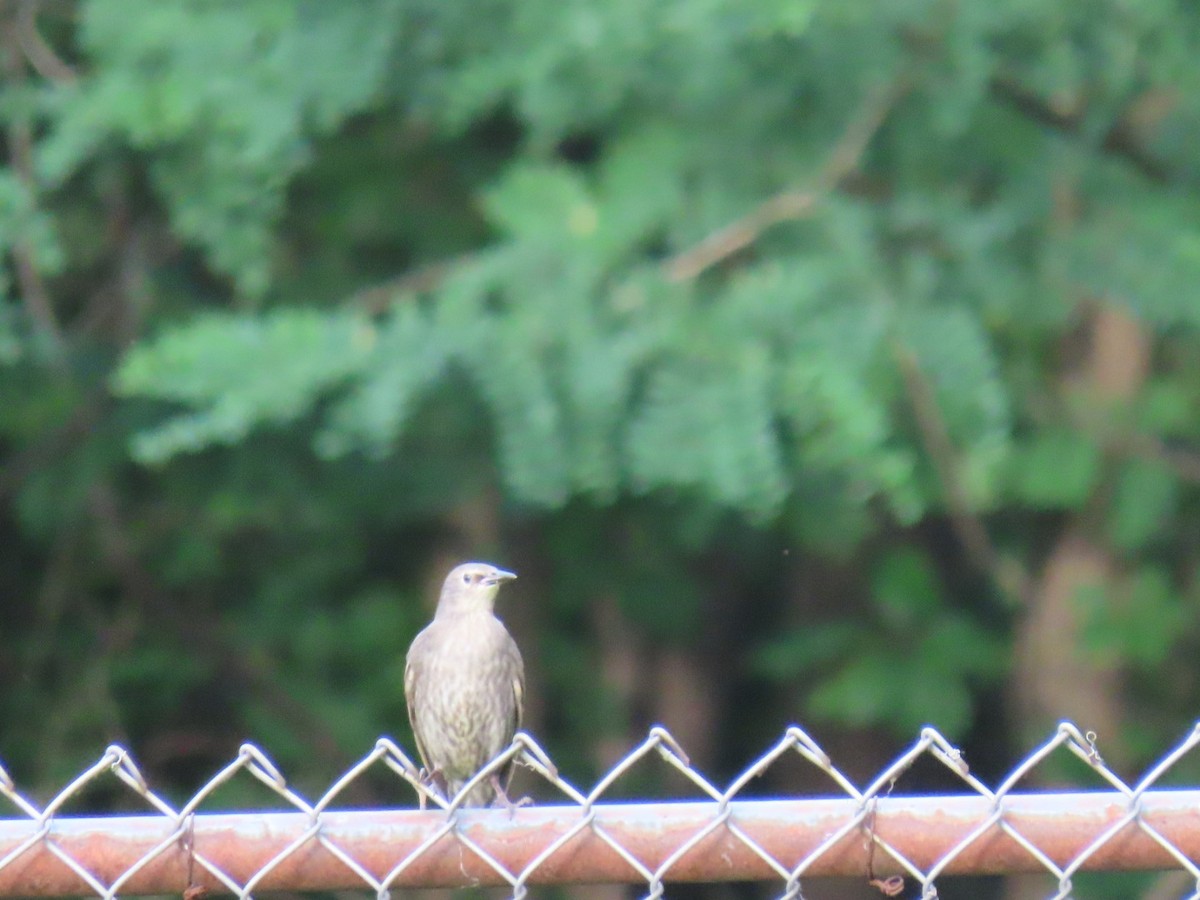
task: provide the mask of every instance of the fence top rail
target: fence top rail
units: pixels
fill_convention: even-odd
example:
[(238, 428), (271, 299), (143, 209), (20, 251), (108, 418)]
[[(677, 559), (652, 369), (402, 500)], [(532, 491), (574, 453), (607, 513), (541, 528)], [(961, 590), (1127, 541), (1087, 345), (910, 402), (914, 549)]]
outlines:
[[(1092, 736), (1065, 722), (994, 788), (973, 776), (962, 755), (939, 732), (929, 729), (863, 788), (854, 784), (807, 733), (795, 726), (723, 788), (697, 770), (667, 731), (657, 727), (585, 793), (561, 776), (546, 751), (524, 733), (479, 775), (481, 779), (515, 759), (542, 781), (547, 801), (516, 809), (469, 810), (429, 789), (409, 754), (386, 737), (314, 801), (299, 794), (265, 752), (249, 743), (183, 805), (174, 805), (154, 791), (127, 750), (114, 746), (41, 806), (28, 798), (0, 762), (0, 896), (116, 896), (183, 892), (191, 900), (212, 890), (249, 898), (255, 891), (365, 889), (382, 896), (393, 888), (503, 885), (520, 898), (531, 884), (621, 882), (644, 884), (653, 898), (671, 881), (775, 880), (784, 898), (800, 897), (801, 879), (826, 875), (861, 875), (888, 893), (902, 877), (920, 884), (923, 897), (936, 897), (935, 879), (956, 874), (1047, 872), (1061, 897), (1072, 896), (1071, 875), (1083, 869), (1181, 869), (1200, 892), (1200, 788), (1164, 788), (1158, 783), (1200, 740), (1200, 725), (1135, 782), (1127, 782), (1106, 766)], [(687, 779), (693, 796), (641, 802), (613, 801), (612, 785), (648, 757), (656, 757)], [(748, 785), (786, 756), (798, 756), (827, 777), (820, 795), (748, 799)], [(378, 766), (406, 784), (426, 809), (355, 808), (344, 792), (368, 770)], [(1056, 752), (1075, 756), (1095, 774), (1091, 785), (1056, 791), (1033, 791), (1036, 767)], [(278, 809), (232, 812), (211, 809), (214, 791), (235, 777), (255, 779), (278, 801)], [(934, 759), (950, 773), (956, 790), (924, 795), (895, 793), (897, 780), (921, 759)], [(114, 779), (142, 811), (78, 815), (71, 810), (99, 780)]]

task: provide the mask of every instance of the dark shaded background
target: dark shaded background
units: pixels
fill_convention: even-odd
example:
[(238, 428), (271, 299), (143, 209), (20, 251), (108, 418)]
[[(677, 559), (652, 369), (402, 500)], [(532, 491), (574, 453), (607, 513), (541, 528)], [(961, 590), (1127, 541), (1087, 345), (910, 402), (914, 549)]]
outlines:
[[(1196, 719), (1200, 426), (1199, 11), (1189, 3), (726, 3), (94, 0), (0, 3), (4, 167), (0, 187), (0, 760), (30, 794), (43, 800), (115, 741), (131, 749), (157, 789), (186, 798), (252, 738), (307, 792), (318, 793), (385, 733), (409, 744), (402, 692), (403, 653), (453, 562), (480, 557), (521, 573), (500, 604), (530, 668), (528, 726), (575, 784), (589, 785), (658, 722), (668, 727), (701, 769), (723, 785), (798, 721), (863, 784), (932, 723), (962, 746), (975, 774), (994, 784), (1064, 718), (1096, 731), (1107, 762), (1133, 779)], [(800, 763), (784, 762), (747, 790), (757, 795), (830, 789)], [(652, 765), (617, 785), (616, 796), (675, 795), (683, 786)], [(357, 786), (354, 803), (412, 802), (381, 774)], [(1052, 759), (1031, 781), (1091, 783), (1066, 760)], [(108, 810), (130, 802), (115, 783), (78, 804)], [(262, 803), (251, 785), (232, 784), (214, 805)], [(897, 789), (952, 788), (932, 765)], [(1139, 889), (1110, 878), (1095, 890), (1130, 897)], [(992, 885), (1014, 899), (1028, 886)]]

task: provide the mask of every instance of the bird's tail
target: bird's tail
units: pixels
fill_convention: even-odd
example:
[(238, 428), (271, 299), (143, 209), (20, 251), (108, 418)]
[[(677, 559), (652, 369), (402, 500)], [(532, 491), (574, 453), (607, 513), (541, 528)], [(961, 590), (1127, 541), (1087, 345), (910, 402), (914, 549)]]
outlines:
[[(490, 806), (496, 798), (496, 792), (488, 779), (484, 779), (473, 787), (460, 804), (460, 808), (485, 808)], [(466, 780), (447, 783), (448, 800), (453, 801), (458, 795), (466, 784)]]

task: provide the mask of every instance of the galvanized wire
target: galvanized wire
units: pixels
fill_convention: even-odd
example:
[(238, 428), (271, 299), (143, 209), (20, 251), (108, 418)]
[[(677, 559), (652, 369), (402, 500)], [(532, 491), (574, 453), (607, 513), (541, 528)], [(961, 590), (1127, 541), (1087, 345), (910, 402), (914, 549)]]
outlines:
[[(586, 793), (566, 780), (540, 746), (524, 732), (453, 799), (431, 790), (411, 757), (387, 737), (312, 802), (299, 794), (262, 749), (250, 744), (178, 809), (153, 790), (129, 753), (115, 745), (40, 808), (23, 793), (0, 765), (0, 816), (0, 896), (97, 896), (181, 893), (190, 900), (212, 891), (249, 899), (256, 891), (364, 889), (382, 898), (397, 888), (502, 885), (518, 900), (535, 884), (610, 882), (642, 884), (647, 898), (661, 898), (671, 882), (751, 880), (774, 882), (780, 898), (803, 898), (806, 885), (825, 875), (858, 875), (883, 892), (936, 898), (938, 880), (961, 874), (1043, 872), (1049, 876), (1049, 897), (1074, 897), (1072, 879), (1080, 870), (1172, 869), (1185, 871), (1194, 888), (1188, 898), (1200, 900), (1200, 790), (1161, 789), (1156, 785), (1200, 740), (1200, 724), (1134, 784), (1127, 783), (1105, 764), (1091, 736), (1065, 722), (993, 789), (973, 775), (959, 750), (931, 727), (865, 787), (857, 787), (806, 732), (796, 726), (722, 789), (696, 769), (668, 732), (657, 727)], [(542, 780), (553, 800), (515, 809), (470, 810), (459, 808), (472, 786), (515, 759)], [(664, 761), (696, 789), (692, 800), (607, 803), (615, 784), (650, 757)], [(786, 757), (799, 757), (827, 778), (826, 796), (748, 799), (746, 787)], [(347, 786), (378, 767), (411, 788), (419, 809), (347, 810), (337, 805)], [(1095, 773), (1102, 790), (1041, 792), (1017, 789), (1050, 755), (1073, 754)], [(78, 816), (65, 811), (84, 791), (113, 778), (148, 811), (139, 815)], [(236, 778), (253, 778), (278, 799), (278, 808), (259, 812), (214, 812), (206, 808), (215, 790)], [(940, 763), (960, 787), (954, 792), (920, 796), (895, 796), (896, 781), (922, 758)]]

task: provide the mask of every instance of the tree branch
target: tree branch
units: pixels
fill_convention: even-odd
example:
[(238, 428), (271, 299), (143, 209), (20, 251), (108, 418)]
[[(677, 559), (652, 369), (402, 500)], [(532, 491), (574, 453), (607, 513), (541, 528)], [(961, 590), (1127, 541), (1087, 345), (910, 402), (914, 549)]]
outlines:
[(713, 233), (691, 248), (663, 262), (663, 271), (669, 281), (679, 282), (693, 279), (712, 266), (755, 242), (766, 230), (785, 221), (798, 219), (808, 215), (822, 198), (835, 189), (858, 165), (867, 147), (901, 97), (906, 94), (910, 86), (906, 78), (875, 89), (870, 93), (835, 145), (813, 184), (806, 188), (785, 190), (769, 198), (748, 214)]
[(73, 84), (77, 79), (76, 72), (59, 57), (43, 38), (38, 28), (36, 19), (41, 4), (39, 0), (20, 0), (16, 18), (16, 27), (20, 45), (28, 62), (37, 73), (47, 80), (65, 84)]
[(471, 260), (473, 254), (463, 254), (423, 265), (381, 283), (364, 288), (351, 295), (347, 302), (372, 315), (382, 314), (391, 306), (397, 295), (409, 293), (415, 294), (430, 291), (437, 287), (458, 268)]
[(969, 496), (961, 478), (958, 456), (936, 398), (935, 391), (922, 370), (914, 353), (899, 341), (893, 341), (892, 349), (914, 416), (921, 443), (934, 468), (944, 496), (952, 529), (973, 565), (986, 574), (1008, 595), (1022, 601), (1030, 596), (1032, 581), (1019, 563), (1005, 558), (998, 552), (981, 518), (972, 507)]
[[(49, 338), (57, 355), (61, 355), (62, 332), (55, 316), (46, 285), (37, 267), (34, 249), (28, 238), (19, 236), (14, 242), (12, 251), (19, 290), (28, 315), (42, 333)], [(33, 139), (31, 126), (26, 116), (13, 116), (7, 129), (7, 140), (11, 166), (16, 177), (31, 197), (36, 196), (33, 160)], [(5, 75), (11, 84), (19, 88), (27, 82), (19, 15), (9, 15), (0, 27), (0, 43), (3, 49)]]
[[(1078, 137), (1083, 130), (1084, 116), (1081, 112), (1057, 110), (1036, 93), (1011, 77), (996, 76), (991, 79), (990, 90), (993, 96), (1027, 118), (1063, 133)], [(1158, 183), (1169, 182), (1171, 172), (1167, 163), (1152, 154), (1138, 142), (1135, 131), (1121, 118), (1108, 131), (1099, 145), (1103, 151), (1127, 161), (1146, 177)]]

